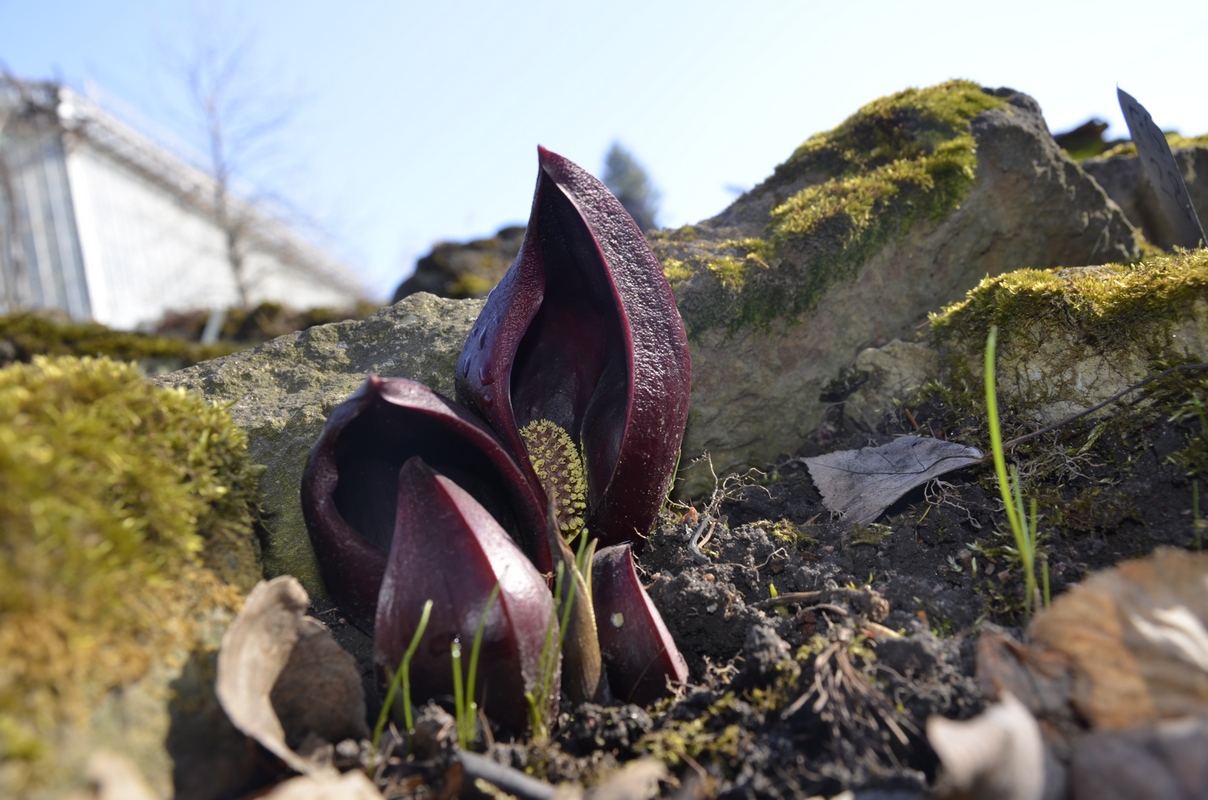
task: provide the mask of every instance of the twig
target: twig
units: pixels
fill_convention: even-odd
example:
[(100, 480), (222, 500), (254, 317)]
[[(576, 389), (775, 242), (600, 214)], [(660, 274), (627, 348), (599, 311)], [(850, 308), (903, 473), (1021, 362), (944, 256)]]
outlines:
[(699, 564), (706, 565), (712, 562), (700, 549), (701, 540), (707, 525), (711, 535), (713, 520), (707, 515), (702, 518), (699, 525), (691, 535), (687, 546), (691, 557)]
[[(1195, 371), (1208, 369), (1208, 362), (1176, 366), (1146, 378), (1141, 381), (1126, 388), (1095, 405), (1079, 413), (1064, 419), (1038, 430), (1004, 442), (1002, 446), (1004, 450), (1008, 450), (1020, 444), (1048, 433), (1085, 417), (1158, 379), (1177, 372), (1186, 371)], [(984, 457), (981, 461), (986, 462), (992, 458), (992, 454)]]
[(795, 592), (779, 594), (777, 597), (765, 599), (748, 604), (749, 607), (760, 609), (764, 608), (797, 604), (808, 603), (820, 599), (822, 595), (822, 591), (810, 591), (806, 592)]

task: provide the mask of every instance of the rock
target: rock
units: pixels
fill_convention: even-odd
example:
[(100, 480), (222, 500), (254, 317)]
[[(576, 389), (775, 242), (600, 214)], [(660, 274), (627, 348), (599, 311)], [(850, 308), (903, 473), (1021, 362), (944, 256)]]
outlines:
[(431, 252), (417, 261), (415, 272), (397, 287), (392, 302), (396, 302), (412, 294), (423, 292), (456, 299), (485, 297), (504, 275), (519, 251), (525, 232), (525, 226), (509, 226), (501, 229), (492, 237), (463, 243), (443, 242), (436, 245)]
[(453, 396), (453, 373), (465, 338), (483, 305), (479, 300), (444, 300), (422, 292), (363, 320), (324, 325), (275, 339), (257, 348), (200, 364), (158, 379), (161, 384), (198, 390), (213, 402), (230, 403), (229, 414), (248, 433), (250, 458), (267, 469), (261, 481), (262, 543), (266, 575), (296, 575), (312, 598), (327, 598), (299, 506), (299, 486), (305, 461), (331, 410), (361, 384), (369, 372), (417, 380), (446, 395)]
[(894, 401), (906, 399), (926, 381), (939, 376), (939, 363), (937, 351), (925, 345), (895, 339), (879, 348), (871, 347), (859, 352), (852, 368), (853, 380), (858, 386), (844, 401), (844, 415), (852, 425), (865, 430), (874, 430), (882, 414), (891, 408)]
[[(1081, 162), (1081, 166), (1122, 210), (1133, 226), (1141, 230), (1148, 241), (1165, 249), (1170, 249), (1175, 241), (1173, 233), (1160, 208), (1157, 197), (1143, 173), (1142, 167), (1133, 146), (1115, 148), (1102, 156)], [(1172, 153), (1179, 168), (1193, 205), (1203, 225), (1208, 226), (1208, 136), (1196, 139), (1168, 136), (1172, 141)]]
[[(708, 450), (719, 473), (795, 451), (823, 419), (822, 390), (872, 341), (909, 334), (928, 311), (959, 298), (983, 277), (1027, 266), (1046, 267), (1133, 260), (1139, 253), (1135, 233), (1118, 208), (1053, 142), (1034, 99), (1010, 89), (984, 90), (969, 82), (952, 82), (922, 90), (909, 90), (870, 104), (833, 131), (812, 137), (767, 179), (717, 216), (695, 226), (652, 234), (652, 243), (673, 286), (690, 335), (694, 374), (692, 408), (684, 449), (689, 458)], [(708, 489), (703, 475), (680, 484), (680, 492), (697, 493)]]
[(1046, 425), (1086, 410), (1155, 372), (1154, 364), (1198, 363), (1208, 359), (1208, 249), (1159, 257), (1132, 266), (1110, 265), (1044, 271), (1023, 270), (982, 281), (967, 297), (934, 317), (931, 332), (938, 345), (946, 384), (980, 387), (983, 383), (985, 342), (991, 324), (999, 325), (996, 372), (999, 395), (1018, 415)]

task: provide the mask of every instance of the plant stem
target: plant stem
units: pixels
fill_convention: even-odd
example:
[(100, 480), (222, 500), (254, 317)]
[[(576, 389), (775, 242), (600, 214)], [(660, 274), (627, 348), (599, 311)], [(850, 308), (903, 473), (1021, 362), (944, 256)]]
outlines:
[(991, 326), (986, 345), (984, 375), (988, 423), (995, 470), (1008, 519), (1025, 574), (1025, 612), (1030, 614), (1036, 589), (1033, 566), (1036, 540), (1038, 535), (1034, 500), (1032, 504), (1032, 519), (1028, 520), (1025, 512), (1018, 472), (1013, 465), (1009, 475), (1006, 464), (997, 405), (995, 363), (997, 326)]

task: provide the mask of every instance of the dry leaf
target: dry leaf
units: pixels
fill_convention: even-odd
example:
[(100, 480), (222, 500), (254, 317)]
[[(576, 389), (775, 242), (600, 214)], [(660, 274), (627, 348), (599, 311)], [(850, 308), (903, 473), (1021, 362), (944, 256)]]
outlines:
[(1116, 730), (1144, 725), (1163, 719), (1208, 713), (1208, 569), (1208, 555), (1161, 547), (1146, 559), (1127, 562), (1095, 574), (1054, 601), (1053, 606), (1037, 615), (1028, 632), (1036, 643), (1066, 656), (1073, 681), (1071, 699), (1077, 712), (1096, 728)]
[(853, 521), (857, 525), (866, 525), (876, 519), (885, 509), (912, 489), (949, 472), (982, 461), (983, 455), (978, 449), (936, 439), (904, 436), (882, 446), (835, 452), (821, 456), (803, 459), (827, 509)]
[(941, 760), (941, 772), (935, 791), (935, 797), (952, 799), (977, 798), (981, 800), (1041, 800), (1045, 784), (1044, 749), (1038, 724), (1025, 707), (1009, 693), (1003, 695), (1001, 702), (993, 705), (980, 715), (967, 721), (955, 721), (933, 715), (926, 723), (927, 739)]
[[(258, 584), (250, 593), (244, 607), (225, 634), (219, 656), (216, 694), (233, 725), (283, 760), (290, 768), (307, 775), (331, 770), (300, 756), (288, 742), (300, 743), (312, 735), (325, 742), (367, 735), (364, 719), (365, 709), (359, 674), (350, 656), (343, 652), (320, 623), (303, 615), (310, 600), (299, 582), (288, 575)], [(281, 717), (289, 722), (288, 735)]]

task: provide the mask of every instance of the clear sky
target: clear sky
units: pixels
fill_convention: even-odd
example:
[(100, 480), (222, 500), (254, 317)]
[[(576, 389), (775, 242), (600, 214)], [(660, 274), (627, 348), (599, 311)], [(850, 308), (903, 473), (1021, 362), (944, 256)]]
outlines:
[(377, 298), (385, 298), (435, 241), (473, 238), (528, 218), (539, 142), (599, 175), (608, 146), (618, 139), (645, 167), (662, 195), (659, 224), (673, 227), (712, 216), (765, 176), (811, 134), (831, 128), (866, 102), (901, 89), (961, 77), (1034, 95), (1055, 132), (1097, 116), (1112, 123), (1108, 136), (1128, 136), (1114, 96), (1117, 83), (1143, 103), (1161, 127), (1189, 134), (1208, 132), (1208, 93), (1202, 64), (1208, 44), (1208, 2), (972, 2), (705, 0), (542, 0), (525, 2), (229, 0), (0, 0), (0, 61), (21, 78), (61, 80), (82, 91), (92, 87), (116, 114), (200, 151), (204, 141), (182, 110), (185, 91), (170, 54), (188, 51), (216, 8), (224, 29), (253, 34), (245, 85), (269, 104), (288, 101), (293, 113), (249, 169), (249, 178), (317, 221)]

